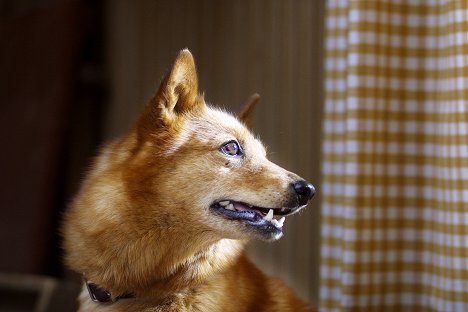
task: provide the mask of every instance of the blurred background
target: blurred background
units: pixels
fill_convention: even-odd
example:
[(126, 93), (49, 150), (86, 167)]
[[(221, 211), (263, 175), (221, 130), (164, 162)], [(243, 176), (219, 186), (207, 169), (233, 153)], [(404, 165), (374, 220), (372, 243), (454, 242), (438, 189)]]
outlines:
[[(72, 311), (79, 279), (62, 265), (59, 227), (63, 212), (76, 191), (89, 163), (101, 144), (127, 130), (155, 91), (179, 50), (188, 47), (197, 61), (201, 88), (207, 101), (235, 112), (253, 92), (260, 93), (261, 100), (254, 117), (254, 130), (268, 147), (272, 160), (310, 180), (319, 188), (319, 162), (321, 146), (323, 20), (324, 1), (293, 0), (273, 1), (160, 0), (114, 1), (60, 0), (18, 0), (0, 2), (0, 121), (2, 153), (0, 157), (0, 307), (5, 311), (52, 310), (39, 301), (49, 298), (72, 298), (67, 306)], [(250, 256), (265, 272), (282, 278), (306, 300), (317, 302), (319, 267), (319, 198), (315, 198), (304, 213), (287, 220), (284, 239), (274, 244), (254, 243), (249, 249)]]

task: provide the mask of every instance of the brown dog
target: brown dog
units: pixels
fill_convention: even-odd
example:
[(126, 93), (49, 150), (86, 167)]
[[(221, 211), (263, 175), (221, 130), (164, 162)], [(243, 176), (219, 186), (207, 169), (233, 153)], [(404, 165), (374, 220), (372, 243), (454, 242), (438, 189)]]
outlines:
[[(177, 58), (170, 72), (130, 133), (112, 142), (102, 149), (66, 216), (63, 231), (67, 265), (85, 276), (85, 286), (80, 296), (80, 311), (308, 311), (306, 304), (299, 300), (282, 282), (265, 276), (246, 258), (243, 248), (251, 237), (271, 241), (281, 238), (284, 217), (293, 214), (305, 206), (314, 194), (313, 185), (267, 160), (264, 147), (239, 120), (226, 113), (208, 106), (198, 91), (197, 76), (193, 58), (188, 50), (182, 50)], [(246, 108), (240, 116), (241, 121), (248, 119), (250, 109)]]

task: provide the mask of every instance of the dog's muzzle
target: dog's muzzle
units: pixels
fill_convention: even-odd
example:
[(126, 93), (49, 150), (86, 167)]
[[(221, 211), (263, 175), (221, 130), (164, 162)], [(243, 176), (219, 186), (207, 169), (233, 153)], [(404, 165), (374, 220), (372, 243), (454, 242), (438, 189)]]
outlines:
[(282, 230), (283, 225), (286, 216), (296, 213), (304, 207), (315, 194), (315, 189), (312, 184), (304, 180), (298, 180), (290, 184), (291, 198), (290, 202), (286, 206), (280, 207), (259, 207), (248, 203), (237, 201), (227, 198), (222, 199), (217, 201), (211, 205), (211, 209), (220, 215), (228, 219), (240, 222), (252, 229), (256, 232), (261, 234), (262, 237), (268, 240), (274, 240), (278, 239), (283, 235)]

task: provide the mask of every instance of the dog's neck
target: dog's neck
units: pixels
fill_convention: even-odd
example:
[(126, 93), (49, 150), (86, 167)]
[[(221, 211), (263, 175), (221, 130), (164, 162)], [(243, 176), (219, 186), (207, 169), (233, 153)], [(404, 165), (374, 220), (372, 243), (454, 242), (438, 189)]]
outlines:
[[(156, 250), (148, 250), (152, 245), (149, 241), (134, 242), (133, 246), (129, 243), (119, 251), (119, 255), (127, 255), (128, 261), (120, 257), (108, 260), (108, 266), (98, 271), (85, 272), (86, 276), (100, 288), (108, 292), (110, 298), (116, 298), (131, 294), (137, 298), (164, 298), (175, 294), (188, 293), (202, 285), (209, 279), (229, 268), (235, 262), (242, 253), (245, 242), (237, 240), (222, 239), (210, 244), (200, 245), (196, 254), (186, 254), (187, 248), (170, 248), (166, 250), (157, 250), (157, 245), (153, 245)], [(163, 255), (158, 260), (153, 254), (158, 253)], [(180, 245), (184, 246), (188, 243), (194, 245), (198, 243), (194, 241)], [(139, 251), (138, 255), (130, 255), (133, 251)], [(199, 243), (205, 240), (199, 238)], [(154, 257), (154, 263), (149, 262)]]
[(206, 281), (227, 269), (237, 261), (238, 257), (242, 254), (245, 243), (237, 240), (223, 239), (212, 244), (206, 248), (201, 249), (195, 254), (191, 255), (178, 264), (166, 277), (155, 280), (146, 290), (140, 292), (141, 295), (153, 297), (171, 295), (177, 293), (187, 293), (205, 283)]

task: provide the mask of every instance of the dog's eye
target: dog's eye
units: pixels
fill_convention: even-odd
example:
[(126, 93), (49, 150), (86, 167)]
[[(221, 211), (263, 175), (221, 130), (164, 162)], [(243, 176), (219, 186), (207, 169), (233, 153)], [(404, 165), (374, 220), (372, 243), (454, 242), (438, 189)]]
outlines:
[(239, 144), (235, 141), (230, 141), (226, 143), (225, 143), (220, 147), (220, 151), (226, 155), (229, 156), (233, 156), (235, 157), (244, 155)]

